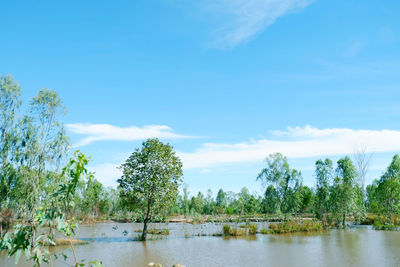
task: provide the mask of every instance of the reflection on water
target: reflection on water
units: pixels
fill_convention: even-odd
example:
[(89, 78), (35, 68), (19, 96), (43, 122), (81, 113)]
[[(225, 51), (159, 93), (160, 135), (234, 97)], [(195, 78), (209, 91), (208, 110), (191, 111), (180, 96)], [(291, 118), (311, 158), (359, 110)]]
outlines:
[[(232, 237), (213, 237), (209, 235), (221, 231), (222, 224), (213, 223), (197, 225), (173, 223), (167, 224), (152, 224), (150, 228), (169, 228), (170, 236), (150, 236), (151, 239), (146, 242), (137, 241), (138, 232), (135, 231), (142, 228), (141, 224), (105, 223), (81, 226), (77, 233), (78, 237), (90, 243), (74, 247), (80, 259), (103, 261), (104, 266), (146, 266), (150, 262), (157, 262), (167, 266), (177, 263), (183, 264), (188, 267), (199, 266), (325, 266), (400, 266), (400, 232), (384, 231), (376, 231), (366, 228), (360, 228), (344, 230), (332, 230), (323, 232), (279, 235), (258, 235), (244, 238)], [(0, 266), (14, 266), (14, 259), (8, 259), (3, 252), (0, 256)], [(57, 247), (52, 249), (56, 253), (64, 252), (72, 259), (69, 247)], [(55, 266), (68, 266), (60, 259), (52, 263)], [(22, 258), (18, 266), (30, 266)], [(267, 228), (267, 223), (259, 223), (259, 228)]]

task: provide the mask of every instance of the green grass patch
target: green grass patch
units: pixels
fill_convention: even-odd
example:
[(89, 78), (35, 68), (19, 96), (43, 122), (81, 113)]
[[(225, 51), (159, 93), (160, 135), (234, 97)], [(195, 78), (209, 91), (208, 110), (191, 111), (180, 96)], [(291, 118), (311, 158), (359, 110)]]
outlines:
[(289, 221), (277, 224), (272, 222), (269, 226), (269, 230), (273, 233), (279, 234), (286, 233), (304, 232), (308, 232), (319, 231), (324, 229), (322, 223), (308, 220), (300, 223), (301, 222), (293, 221)]
[(223, 224), (222, 231), (224, 236), (239, 236), (254, 235), (258, 232), (257, 231), (258, 228), (256, 224), (249, 224), (244, 226), (246, 227), (241, 227), (241, 224), (238, 229), (238, 227), (231, 227), (230, 225), (226, 224), (224, 226)]

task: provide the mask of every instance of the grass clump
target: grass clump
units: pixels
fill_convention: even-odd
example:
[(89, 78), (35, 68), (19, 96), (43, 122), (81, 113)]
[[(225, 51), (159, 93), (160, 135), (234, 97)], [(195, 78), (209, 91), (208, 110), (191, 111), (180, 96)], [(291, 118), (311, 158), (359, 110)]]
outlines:
[[(226, 224), (224, 226), (223, 224), (222, 231), (224, 236), (244, 236), (248, 234), (248, 232), (246, 228), (244, 229), (236, 228), (238, 227), (232, 228), (230, 225)], [(257, 227), (258, 226), (250, 224), (249, 226), (249, 234), (254, 235), (252, 234), (256, 234), (257, 230)], [(252, 230), (250, 230), (250, 225), (252, 225), (251, 228)], [(255, 229), (254, 227), (255, 226)], [(251, 234), (250, 232), (251, 231)]]
[(263, 234), (271, 234), (272, 232), (272, 230), (268, 229), (260, 229), (260, 233)]
[(224, 225), (223, 226), (223, 234), (226, 236), (230, 235), (231, 228), (230, 225), (226, 224)]
[(148, 235), (149, 234), (156, 235), (168, 235), (170, 234), (169, 229), (151, 229), (147, 230)]
[(306, 232), (318, 231), (323, 230), (323, 226), (321, 222), (317, 222), (306, 220), (308, 221), (303, 221), (302, 223), (294, 221), (289, 221), (277, 224), (273, 223), (269, 225), (269, 230), (273, 233), (281, 234), (284, 233)]
[(249, 224), (248, 227), (248, 234), (251, 235), (255, 235), (257, 233), (258, 227), (256, 224)]

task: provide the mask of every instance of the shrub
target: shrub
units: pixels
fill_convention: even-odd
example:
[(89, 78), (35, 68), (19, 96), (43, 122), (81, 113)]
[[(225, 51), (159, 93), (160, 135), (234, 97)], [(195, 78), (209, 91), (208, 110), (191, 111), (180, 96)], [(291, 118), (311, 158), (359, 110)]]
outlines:
[(268, 229), (260, 229), (260, 233), (263, 234), (268, 234), (272, 233), (272, 230)]
[(231, 228), (230, 225), (226, 224), (224, 225), (223, 226), (223, 234), (226, 235), (230, 235)]
[(323, 229), (323, 227), (322, 223), (318, 222), (310, 221), (305, 221), (301, 223), (293, 221), (289, 221), (278, 224), (271, 224), (269, 225), (269, 229), (274, 233), (285, 233), (304, 232), (319, 231)]
[(269, 225), (269, 229), (272, 229), (270, 230), (275, 231), (277, 228), (277, 224), (273, 223), (272, 223), (270, 224)]
[(255, 235), (257, 232), (258, 228), (256, 224), (250, 224), (249, 223), (248, 228), (249, 235)]
[(246, 229), (231, 228), (231, 226), (227, 224), (226, 224), (224, 225), (223, 226), (223, 235), (226, 236), (243, 236), (247, 234), (247, 233)]
[(243, 236), (247, 234), (247, 231), (246, 230), (242, 230), (237, 228), (231, 228), (229, 232), (229, 235), (232, 236)]

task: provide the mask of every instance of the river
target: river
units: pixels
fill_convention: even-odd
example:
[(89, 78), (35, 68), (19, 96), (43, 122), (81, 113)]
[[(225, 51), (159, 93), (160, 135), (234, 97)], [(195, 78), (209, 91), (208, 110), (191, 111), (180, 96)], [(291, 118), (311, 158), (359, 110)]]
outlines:
[[(167, 228), (171, 231), (169, 236), (148, 236), (152, 239), (145, 242), (136, 241), (137, 229), (141, 229), (141, 224), (107, 223), (81, 226), (77, 233), (77, 237), (90, 242), (88, 244), (75, 246), (76, 254), (87, 262), (91, 260), (101, 260), (104, 266), (139, 267), (148, 266), (149, 262), (161, 263), (163, 267), (169, 267), (177, 263), (190, 267), (202, 266), (206, 267), (219, 266), (329, 266), (337, 267), (342, 266), (400, 266), (400, 232), (392, 231), (378, 231), (365, 227), (352, 228), (344, 230), (331, 230), (309, 234), (257, 235), (250, 238), (230, 238), (207, 236), (221, 231), (222, 224), (212, 223), (195, 225), (178, 223), (162, 224), (151, 224), (149, 228)], [(73, 256), (69, 247), (57, 247), (52, 251), (56, 253), (64, 252), (68, 257), (67, 263), (72, 263)], [(2, 251), (0, 255), (0, 266), (14, 266), (14, 258), (7, 258)], [(70, 266), (60, 258), (52, 263), (53, 266)], [(22, 256), (17, 266), (32, 266)], [(258, 228), (266, 228), (268, 223), (260, 223)]]

